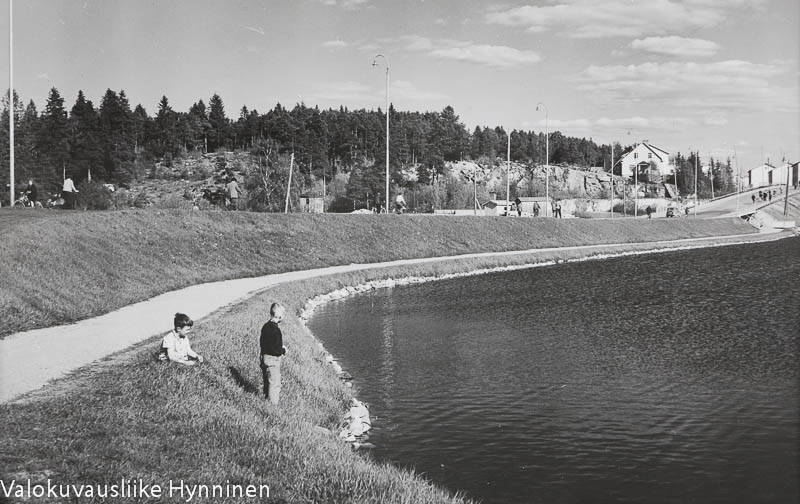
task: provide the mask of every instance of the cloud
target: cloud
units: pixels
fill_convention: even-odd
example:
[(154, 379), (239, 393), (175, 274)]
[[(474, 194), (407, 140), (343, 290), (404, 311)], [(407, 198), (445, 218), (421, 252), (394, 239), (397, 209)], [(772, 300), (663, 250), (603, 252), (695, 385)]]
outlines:
[(355, 10), (369, 5), (370, 0), (319, 0), (323, 5), (335, 7), (339, 7), (343, 8), (347, 10)]
[(669, 62), (663, 63), (649, 62), (637, 65), (611, 65), (605, 66), (591, 65), (573, 80), (578, 90), (586, 93), (595, 100), (611, 106), (627, 105), (634, 106), (645, 104), (673, 108), (683, 107), (700, 110), (716, 110), (718, 116), (720, 110), (754, 110), (774, 112), (798, 111), (798, 86), (782, 86), (778, 84), (780, 78), (786, 71), (781, 62), (763, 63), (754, 63), (738, 60), (729, 60), (708, 63), (680, 62)]
[(533, 51), (521, 50), (507, 46), (479, 44), (469, 41), (463, 41), (448, 39), (430, 39), (423, 36), (402, 36), (400, 40), (406, 50), (424, 52), (430, 56), (442, 59), (451, 59), (457, 61), (475, 63), (482, 65), (496, 67), (508, 67), (532, 64), (541, 60), (539, 54)]
[(433, 50), (429, 54), (435, 57), (460, 61), (476, 63), (489, 66), (502, 67), (510, 67), (535, 63), (541, 60), (541, 57), (536, 53), (532, 51), (524, 51), (506, 46), (499, 46), (480, 44), (466, 43), (450, 47), (445, 47)]
[[(316, 84), (312, 91), (304, 95), (305, 101), (309, 103), (328, 105), (344, 105), (350, 107), (363, 107), (370, 108), (379, 106), (383, 107), (385, 98), (385, 90), (383, 86), (373, 87), (356, 81), (334, 81)], [(450, 99), (447, 95), (434, 91), (427, 91), (419, 89), (410, 81), (400, 80), (390, 80), (389, 95), (390, 101), (397, 107), (406, 108), (405, 104), (414, 105), (429, 103), (439, 104)]]
[(324, 42), (320, 45), (324, 48), (332, 50), (336, 50), (348, 47), (350, 45), (346, 42), (340, 39), (332, 40)]
[(707, 125), (712, 126), (722, 126), (727, 125), (729, 121), (728, 121), (727, 117), (721, 116), (709, 116), (704, 118), (703, 122)]
[(429, 38), (413, 35), (401, 36), (400, 39), (405, 48), (405, 49), (413, 51), (430, 51), (433, 47), (433, 42)]
[(398, 101), (429, 102), (441, 102), (449, 100), (451, 96), (434, 91), (425, 91), (417, 89), (410, 81), (397, 80), (390, 82), (390, 99), (394, 100), (393, 97), (397, 97)]
[[(604, 137), (613, 137), (621, 139), (630, 134), (637, 139), (644, 133), (653, 130), (658, 130), (662, 131), (680, 129), (695, 125), (695, 121), (689, 118), (680, 117), (655, 116), (651, 117), (634, 116), (622, 118), (611, 118), (603, 117), (596, 119), (581, 118), (573, 119), (540, 119), (532, 123), (542, 130), (548, 129), (552, 132), (557, 130), (565, 133), (591, 136), (598, 135)], [(532, 122), (526, 122), (527, 126)]]
[(306, 100), (310, 103), (315, 103), (352, 104), (356, 104), (360, 105), (372, 101), (378, 103), (378, 97), (376, 91), (371, 87), (359, 82), (351, 81), (336, 81), (316, 84), (314, 90), (306, 95)]
[(672, 56), (685, 57), (709, 57), (714, 55), (719, 49), (719, 45), (714, 42), (701, 39), (687, 38), (676, 36), (670, 36), (666, 37), (649, 37), (642, 39), (636, 39), (630, 43), (631, 49)]
[(48, 73), (40, 73), (36, 75), (36, 79), (39, 80), (51, 80), (51, 79)]
[(561, 0), (556, 3), (545, 5), (527, 5), (515, 7), (494, 8), (484, 17), (488, 23), (523, 28), (530, 32), (558, 31), (568, 37), (579, 38), (640, 37), (647, 35), (661, 35), (716, 26), (724, 20), (731, 9), (762, 5), (767, 0), (729, 0), (721, 2), (713, 2), (709, 0), (651, 0), (633, 3), (629, 0), (607, 0), (601, 3), (596, 0)]

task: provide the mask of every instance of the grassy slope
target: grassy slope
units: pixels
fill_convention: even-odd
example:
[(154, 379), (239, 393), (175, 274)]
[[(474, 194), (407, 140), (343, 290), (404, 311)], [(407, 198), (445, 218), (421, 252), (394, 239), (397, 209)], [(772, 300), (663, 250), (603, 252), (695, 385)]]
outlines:
[[(453, 263), (406, 266), (375, 272), (363, 271), (282, 285), (198, 323), (192, 336), (195, 348), (208, 359), (205, 365), (189, 368), (155, 362), (152, 358), (157, 338), (51, 387), (61, 387), (61, 394), (42, 394), (26, 403), (0, 406), (0, 478), (50, 479), (57, 483), (104, 483), (129, 478), (165, 485), (170, 478), (206, 484), (230, 482), (271, 485), (271, 502), (397, 503), (457, 502), (461, 500), (405, 471), (372, 463), (368, 457), (355, 454), (334, 435), (352, 392), (337, 380), (313, 337), (291, 315), (283, 325), (289, 353), (284, 364), (284, 391), (281, 408), (274, 408), (258, 396), (261, 380), (256, 361), (258, 331), (271, 301), (280, 299), (294, 315), (308, 298), (337, 288), (389, 276), (438, 274), (527, 261), (526, 257), (459, 260)], [(94, 289), (99, 300), (113, 282), (95, 285), (95, 279), (117, 274), (128, 285), (139, 285), (124, 295), (145, 295), (145, 282), (137, 276), (165, 276), (173, 266), (163, 249), (145, 244), (168, 237), (170, 228), (184, 229), (179, 235), (203, 237), (212, 253), (205, 253), (189, 243), (179, 249), (185, 267), (168, 281), (178, 286), (213, 273), (214, 278), (316, 266), (324, 259), (334, 262), (364, 262), (396, 257), (517, 248), (594, 241), (624, 241), (624, 233), (642, 241), (676, 233), (697, 235), (749, 231), (734, 222), (715, 222), (713, 227), (701, 222), (618, 222), (612, 232), (605, 223), (593, 221), (534, 222), (526, 220), (325, 216), (321, 217), (136, 212), (124, 213), (29, 216), (24, 239), (13, 229), (5, 234), (31, 248), (37, 236), (53, 248), (51, 262), (39, 261), (40, 267), (58, 265), (57, 257), (71, 264), (88, 261), (80, 275), (62, 277), (85, 289)], [(84, 245), (84, 254), (105, 258), (95, 264), (50, 235), (65, 225), (73, 226)], [(128, 246), (143, 256), (134, 259), (111, 260)], [(319, 230), (318, 245), (303, 247), (311, 238), (300, 230)], [(607, 238), (598, 240), (597, 225), (606, 226)], [(432, 236), (436, 239), (402, 240), (406, 236)], [(11, 249), (18, 261), (32, 256)], [(333, 435), (322, 434), (315, 425), (333, 430)], [(571, 256), (558, 251), (549, 258)], [(231, 249), (245, 257), (229, 257)], [(18, 273), (30, 269), (18, 265)], [(157, 286), (163, 291), (166, 279)]]
[(8, 211), (0, 211), (0, 304), (0, 337), (17, 331), (69, 322), (101, 314), (158, 294), (197, 283), (340, 264), (363, 263), (405, 258), (602, 243), (620, 243), (753, 232), (749, 225), (734, 220), (714, 221), (684, 219), (668, 220), (569, 220), (434, 216), (320, 215), (288, 215), (170, 210), (95, 212)]

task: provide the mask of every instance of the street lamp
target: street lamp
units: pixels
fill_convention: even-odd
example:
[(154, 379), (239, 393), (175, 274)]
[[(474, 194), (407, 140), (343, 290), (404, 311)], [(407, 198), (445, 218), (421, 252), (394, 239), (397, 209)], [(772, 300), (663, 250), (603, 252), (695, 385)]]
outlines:
[(550, 207), (549, 196), (549, 135), (548, 122), (549, 112), (546, 105), (542, 102), (538, 102), (536, 107), (536, 111), (539, 111), (540, 106), (544, 107), (546, 116), (546, 161), (545, 165), (546, 175), (546, 201), (545, 216), (548, 216), (548, 208)]
[(385, 157), (386, 171), (386, 179), (385, 183), (386, 195), (386, 203), (385, 207), (388, 214), (389, 210), (389, 96), (388, 92), (389, 88), (389, 63), (387, 58), (381, 54), (377, 54), (373, 60), (372, 65), (377, 66), (377, 58), (383, 58), (386, 68), (386, 147), (386, 153)]
[(13, 76), (13, 0), (9, 0), (9, 5), (9, 157), (9, 166), (10, 206), (14, 207), (15, 197), (15, 172), (14, 131), (14, 122), (15, 118)]

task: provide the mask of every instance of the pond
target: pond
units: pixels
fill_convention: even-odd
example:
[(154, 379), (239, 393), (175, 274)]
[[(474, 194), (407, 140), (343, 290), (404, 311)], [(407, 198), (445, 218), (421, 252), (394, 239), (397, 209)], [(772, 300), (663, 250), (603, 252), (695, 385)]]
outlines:
[(800, 298), (800, 237), (768, 243), (672, 252), (558, 265), (378, 290), (319, 307), (308, 326), (354, 376), (359, 398), (369, 404), (373, 422), (373, 457), (415, 470), (431, 481), (490, 503), (651, 502), (798, 502), (798, 462)]

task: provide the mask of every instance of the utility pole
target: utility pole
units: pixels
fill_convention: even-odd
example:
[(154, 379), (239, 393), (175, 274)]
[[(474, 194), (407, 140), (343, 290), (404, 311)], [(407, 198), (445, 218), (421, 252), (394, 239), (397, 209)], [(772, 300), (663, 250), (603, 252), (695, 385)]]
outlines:
[(290, 168), (288, 181), (287, 188), (285, 206), (285, 212), (287, 215), (289, 210), (290, 192), (292, 177), (294, 154), (292, 152), (290, 159)]
[(714, 194), (714, 183), (713, 179), (714, 175), (713, 170), (714, 167), (713, 158), (710, 158), (709, 172), (710, 176), (711, 185), (711, 189), (712, 201), (715, 197)]
[[(639, 166), (640, 165), (636, 164), (635, 169), (635, 185), (634, 202), (635, 200), (634, 209), (634, 218), (638, 218), (638, 176)], [(634, 149), (636, 148), (635, 146)]]
[(390, 144), (389, 131), (389, 65), (388, 58), (381, 54), (377, 54), (374, 59), (372, 65), (377, 67), (377, 58), (383, 58), (386, 66), (385, 90), (386, 102), (386, 151), (385, 155), (386, 171), (386, 177), (385, 184), (386, 194), (385, 198), (386, 202), (386, 206), (385, 206), (387, 214), (389, 213), (389, 179), (390, 175), (389, 166), (389, 146)]
[(737, 172), (737, 213), (737, 217), (740, 217), (740, 198), (741, 178), (741, 174), (739, 166), (738, 157), (736, 150), (735, 142), (733, 146), (734, 152), (734, 156), (736, 160)]
[(15, 116), (14, 101), (13, 72), (13, 0), (9, 0), (9, 138), (10, 158), (9, 162), (10, 178), (10, 206), (13, 207), (15, 200), (15, 172), (14, 131), (14, 114)]
[(613, 204), (614, 192), (614, 181), (613, 177), (614, 157), (614, 143), (612, 139), (611, 146), (611, 164), (609, 174), (610, 172), (610, 205), (611, 217), (613, 220), (614, 214)]
[(698, 180), (697, 182), (698, 174), (698, 163), (699, 151), (695, 153), (695, 163), (694, 186), (695, 199), (694, 208), (694, 217), (697, 218), (697, 207), (699, 203), (698, 190)]
[(507, 179), (506, 190), (507, 188), (506, 197), (507, 202), (506, 205), (506, 214), (508, 217), (510, 210), (510, 167), (511, 163), (510, 159), (511, 137), (511, 133), (509, 130), (508, 134), (507, 151)]
[(790, 182), (791, 164), (786, 163), (785, 157), (783, 161), (786, 168), (787, 173), (786, 184), (785, 194), (784, 209), (784, 217), (788, 216), (788, 202), (789, 188)]
[(546, 195), (545, 216), (548, 216), (549, 209), (550, 205), (549, 196), (549, 128), (548, 124), (549, 116), (549, 111), (547, 107), (544, 103), (541, 102), (537, 104), (536, 110), (538, 111), (541, 105), (545, 110), (546, 134), (546, 148), (545, 177)]

